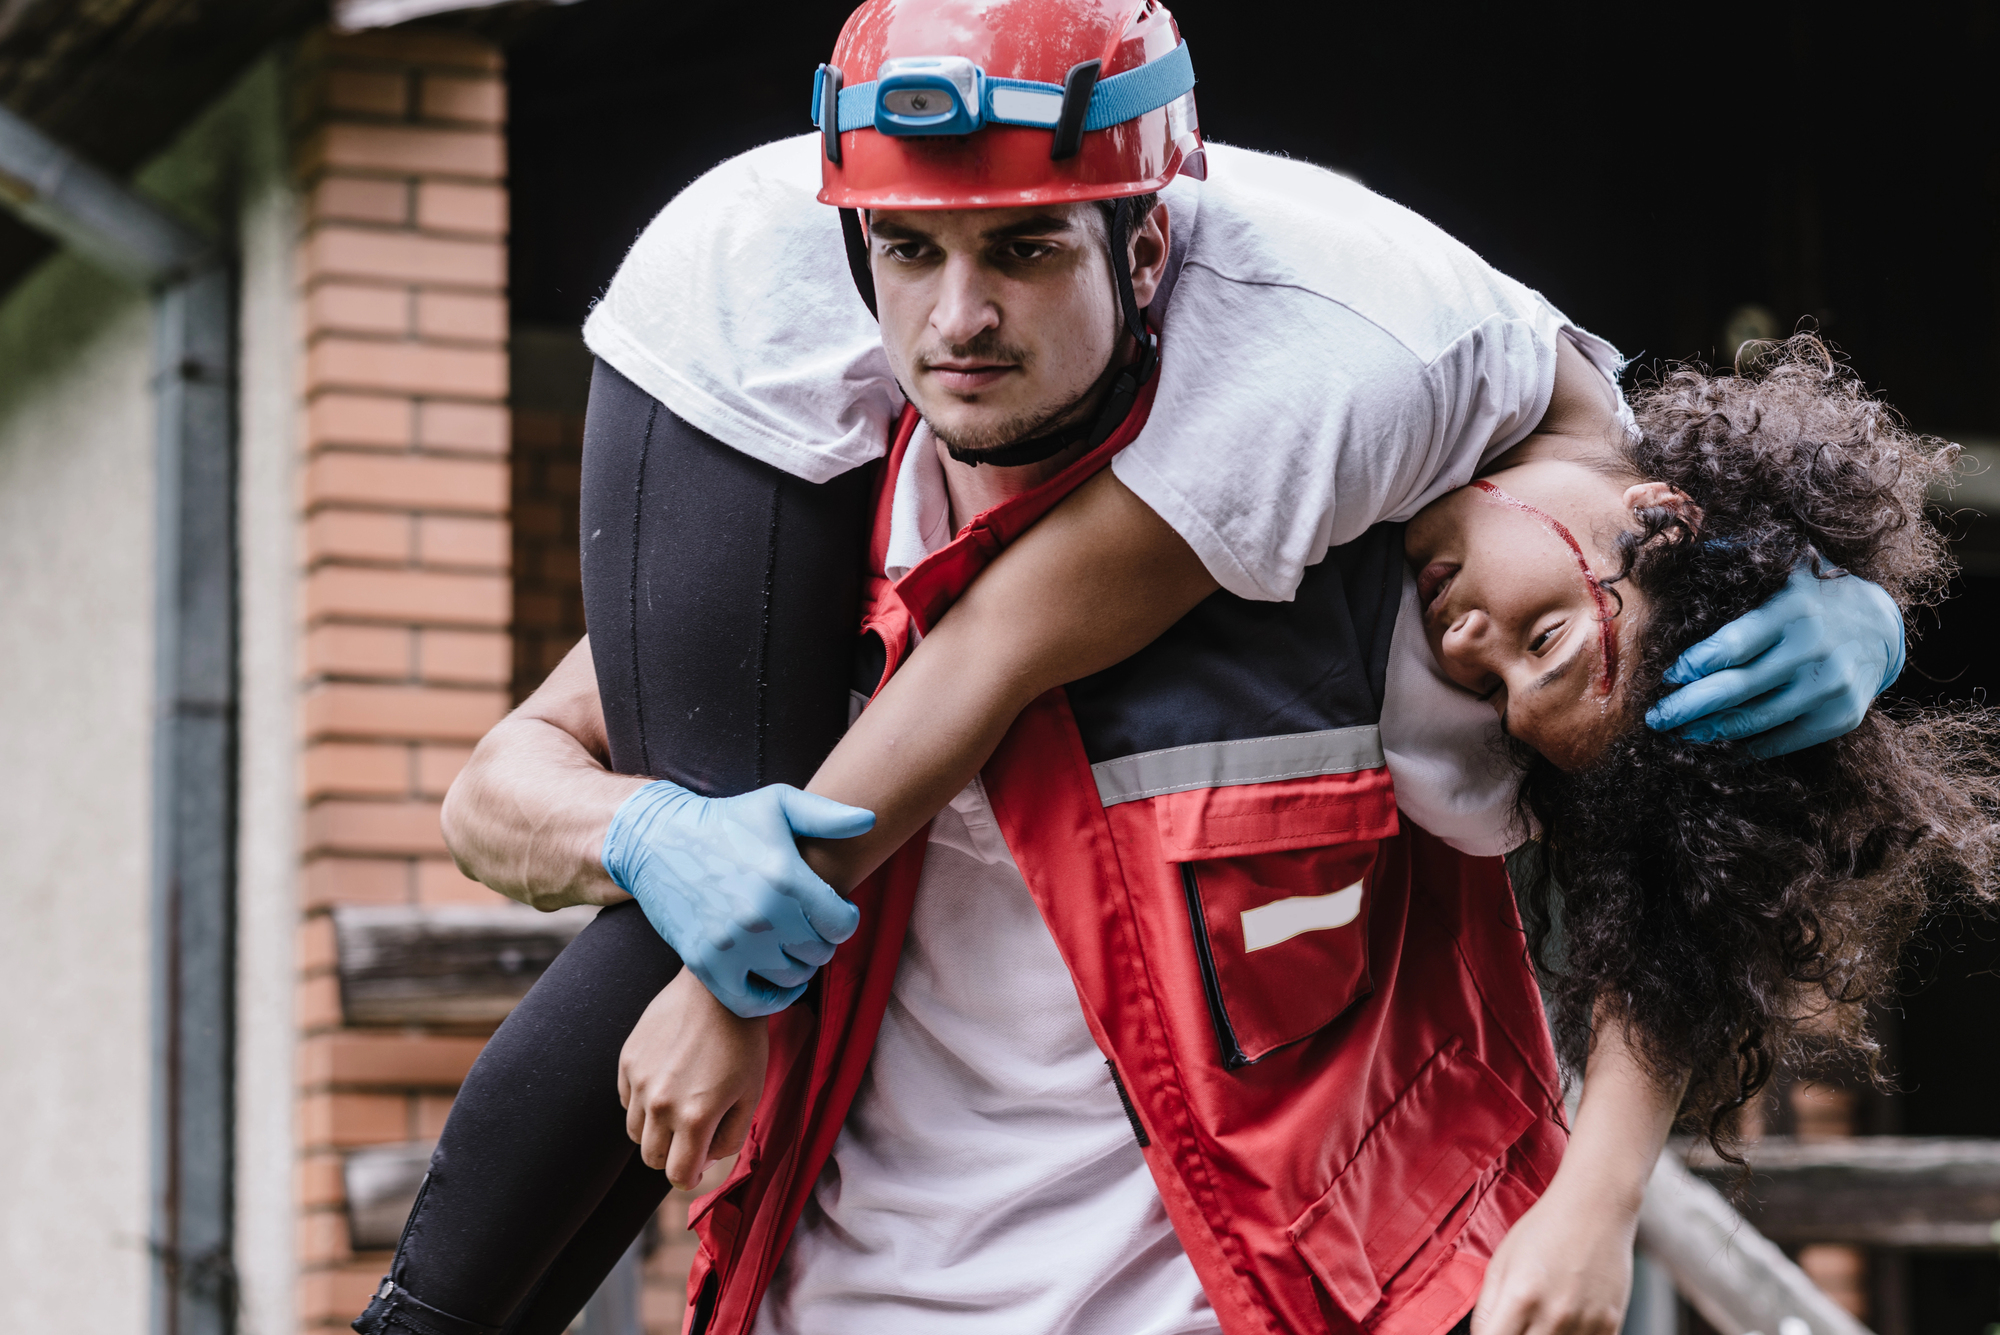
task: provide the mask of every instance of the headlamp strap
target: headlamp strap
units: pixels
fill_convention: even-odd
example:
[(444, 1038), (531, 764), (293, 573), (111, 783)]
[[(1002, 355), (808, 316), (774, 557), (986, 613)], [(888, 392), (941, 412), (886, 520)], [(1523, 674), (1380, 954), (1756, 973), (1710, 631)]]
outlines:
[[(1076, 137), (1123, 123), (1170, 104), (1191, 92), (1196, 82), (1187, 43), (1182, 42), (1161, 57), (1116, 75), (1101, 78), (1101, 65), (1089, 61), (1070, 69), (1062, 85), (1033, 80), (988, 76), (970, 69), (971, 87), (954, 89), (937, 71), (920, 69), (890, 72), (891, 92), (903, 81), (915, 79), (924, 91), (934, 90), (953, 104), (946, 111), (912, 117), (877, 104), (883, 76), (848, 86), (836, 66), (822, 65), (816, 69), (811, 108), (813, 123), (826, 135), (871, 128), (884, 133), (914, 135), (971, 133), (986, 125), (1010, 125), (1059, 131), (1056, 147), (1062, 147), (1061, 127), (1080, 114)], [(936, 63), (929, 58), (910, 58), (916, 66)], [(1086, 65), (1091, 67), (1087, 81), (1079, 82)], [(837, 147), (827, 155), (838, 166)]]

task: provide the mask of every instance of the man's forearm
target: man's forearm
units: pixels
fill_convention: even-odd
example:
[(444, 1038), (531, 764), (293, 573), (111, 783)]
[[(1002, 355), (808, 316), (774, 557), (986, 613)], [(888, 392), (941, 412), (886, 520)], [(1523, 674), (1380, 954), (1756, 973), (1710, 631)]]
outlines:
[(594, 673), (586, 640), (564, 660), (537, 694), (485, 736), (446, 796), (441, 821), (447, 845), (465, 874), (518, 901), (546, 911), (575, 904), (608, 904), (628, 898), (605, 874), (600, 855), (611, 818), (623, 800), (650, 780), (612, 773), (582, 739), (601, 734), (601, 718), (596, 709)]

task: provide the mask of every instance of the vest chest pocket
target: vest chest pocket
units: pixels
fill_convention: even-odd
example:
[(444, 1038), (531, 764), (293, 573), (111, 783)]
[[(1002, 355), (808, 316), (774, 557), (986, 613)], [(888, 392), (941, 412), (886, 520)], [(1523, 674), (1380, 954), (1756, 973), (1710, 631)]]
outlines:
[(1178, 868), (1211, 1020), (1224, 1066), (1234, 1070), (1325, 1027), (1371, 989), (1367, 944), (1372, 875), (1380, 841), (1396, 833), (1396, 815), (1387, 773), (1381, 770), (1172, 794), (1156, 800), (1163, 845)]

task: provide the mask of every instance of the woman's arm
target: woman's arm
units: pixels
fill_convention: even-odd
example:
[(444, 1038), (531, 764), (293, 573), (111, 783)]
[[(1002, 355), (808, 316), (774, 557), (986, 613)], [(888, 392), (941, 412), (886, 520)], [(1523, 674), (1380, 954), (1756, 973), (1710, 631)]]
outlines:
[(860, 880), (941, 810), (982, 767), (1021, 710), (1047, 690), (1117, 664), (1154, 640), (1218, 587), (1190, 546), (1107, 470), (1088, 482), (1015, 541), (978, 577), (888, 683), (816, 773), (807, 790), (875, 812), (877, 824), (869, 834), (841, 841), (806, 841), (807, 861), (830, 883), (844, 891)]
[(1622, 1324), (1631, 1286), (1632, 1252), (1640, 1203), (1680, 1102), (1682, 1085), (1664, 1086), (1643, 1066), (1623, 1023), (1600, 1008), (1572, 1136), (1550, 1189), (1515, 1225), (1491, 1259), (1473, 1317), (1473, 1335), (1613, 1335)]
[[(926, 824), (979, 771), (1022, 708), (1047, 690), (1117, 663), (1149, 643), (1218, 587), (1191, 548), (1107, 470), (1091, 480), (1013, 543), (969, 588), (865, 711), (808, 784), (809, 791), (876, 812), (872, 831), (848, 840), (801, 840), (806, 860), (830, 885), (848, 890)], [(634, 1029), (620, 1057), (620, 1090), (643, 1160), (682, 1186), (698, 1181), (710, 1161), (738, 1149), (761, 1090), (764, 1019), (742, 1019), (728, 1010), (688, 972), (664, 991)]]

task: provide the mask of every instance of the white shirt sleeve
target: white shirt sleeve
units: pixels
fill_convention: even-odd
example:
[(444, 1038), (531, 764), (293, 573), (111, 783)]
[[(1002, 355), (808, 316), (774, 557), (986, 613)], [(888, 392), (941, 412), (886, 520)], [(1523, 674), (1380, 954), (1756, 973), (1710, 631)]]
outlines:
[(683, 191), (643, 231), (584, 327), (585, 342), (595, 354), (692, 425), (751, 456), (812, 482), (825, 481), (882, 455), (903, 399), (882, 347), (878, 327), (853, 286), (836, 209), (818, 203), (820, 139), (808, 134), (766, 145), (723, 163)]
[[(1616, 384), (1618, 354), (1423, 219), (1346, 179), (1304, 163), (1210, 143), (1207, 182), (1176, 181), (1164, 192), (1173, 228), (1173, 262), (1154, 309), (1163, 326), (1160, 380), (1153, 412), (1139, 438), (1113, 461), (1113, 471), (1191, 544), (1223, 587), (1246, 599), (1290, 600), (1306, 568), (1377, 522), (1407, 519), (1526, 435), (1547, 410), (1559, 338), (1567, 336)], [(781, 470), (817, 483), (881, 456), (903, 402), (873, 320), (852, 287), (836, 210), (818, 203), (820, 140), (809, 134), (767, 145), (720, 165), (673, 200), (642, 234), (584, 328), (595, 354), (702, 431)], [(1407, 590), (1390, 660), (1382, 733), (1401, 804), (1411, 819), (1470, 853), (1499, 853), (1513, 840), (1513, 787), (1492, 711), (1449, 685), (1431, 661)]]
[(1472, 857), (1503, 855), (1524, 841), (1526, 834), (1515, 808), (1520, 775), (1511, 762), (1495, 709), (1447, 680), (1430, 652), (1423, 630), (1414, 577), (1406, 574), (1388, 665), (1380, 726), (1382, 742), (1398, 805), (1406, 818)]
[(1307, 567), (1378, 522), (1407, 519), (1436, 497), (1470, 480), (1484, 460), (1523, 438), (1547, 410), (1563, 318), (1537, 294), (1505, 277), (1426, 221), (1344, 178), (1306, 164), (1214, 145), (1196, 228), (1162, 323), (1161, 381), (1147, 427), (1112, 464), (1115, 473), (1190, 543), (1222, 586), (1247, 599), (1289, 600)]

